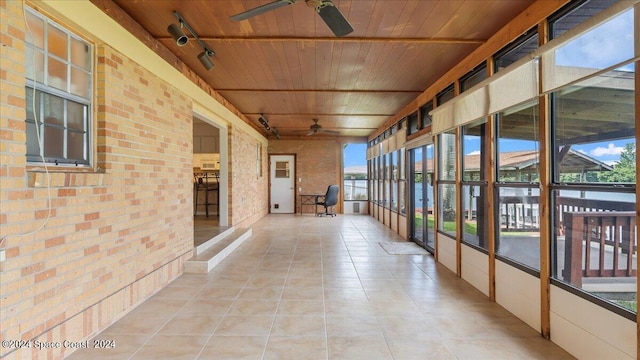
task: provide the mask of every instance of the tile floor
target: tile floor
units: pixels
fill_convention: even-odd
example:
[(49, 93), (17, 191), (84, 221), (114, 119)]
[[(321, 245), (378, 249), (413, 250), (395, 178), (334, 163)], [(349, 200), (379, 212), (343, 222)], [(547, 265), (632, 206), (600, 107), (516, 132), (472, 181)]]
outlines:
[(570, 355), (540, 335), (442, 266), (435, 263), (431, 255), (388, 255), (377, 243), (403, 240), (369, 216), (357, 215), (328, 218), (287, 215), (269, 215), (253, 225), (253, 236), (208, 275), (184, 274), (95, 338), (115, 340), (116, 348), (107, 350), (83, 350), (70, 355), (72, 359), (365, 359), (573, 359)]

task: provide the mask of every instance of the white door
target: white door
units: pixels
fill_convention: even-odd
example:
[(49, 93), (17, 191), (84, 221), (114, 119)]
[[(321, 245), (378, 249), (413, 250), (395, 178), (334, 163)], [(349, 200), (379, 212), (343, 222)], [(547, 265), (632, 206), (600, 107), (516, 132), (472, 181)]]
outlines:
[(270, 155), (270, 162), (270, 211), (272, 213), (295, 213), (295, 180), (294, 155)]

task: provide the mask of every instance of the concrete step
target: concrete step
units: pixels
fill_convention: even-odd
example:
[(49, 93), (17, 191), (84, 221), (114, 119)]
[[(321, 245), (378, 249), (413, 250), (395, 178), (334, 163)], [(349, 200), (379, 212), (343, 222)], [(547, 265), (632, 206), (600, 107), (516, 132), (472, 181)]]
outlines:
[[(202, 245), (208, 244), (205, 249), (196, 254), (197, 249), (194, 249), (194, 256), (185, 262), (185, 273), (195, 273), (204, 274), (209, 272), (218, 264), (228, 256), (248, 238), (252, 235), (252, 228), (244, 228), (232, 230), (224, 236), (220, 235), (208, 242)], [(211, 245), (207, 243), (212, 242)]]
[[(220, 241), (235, 231), (235, 227), (232, 226), (227, 228), (221, 227), (216, 227), (214, 232), (212, 233), (213, 230), (207, 228), (206, 231), (207, 237), (200, 236), (203, 240), (210, 236), (213, 236), (208, 240), (203, 242), (195, 246), (193, 255), (196, 256), (202, 253), (207, 250)], [(214, 237), (213, 233), (217, 233)]]

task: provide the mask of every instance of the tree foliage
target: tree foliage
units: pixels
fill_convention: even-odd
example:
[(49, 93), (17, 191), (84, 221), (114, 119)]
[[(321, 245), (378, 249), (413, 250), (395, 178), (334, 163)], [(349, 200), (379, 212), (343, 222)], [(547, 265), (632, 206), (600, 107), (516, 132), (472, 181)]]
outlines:
[(636, 143), (627, 143), (620, 156), (620, 160), (614, 165), (612, 171), (599, 173), (599, 180), (603, 182), (630, 183), (636, 183)]

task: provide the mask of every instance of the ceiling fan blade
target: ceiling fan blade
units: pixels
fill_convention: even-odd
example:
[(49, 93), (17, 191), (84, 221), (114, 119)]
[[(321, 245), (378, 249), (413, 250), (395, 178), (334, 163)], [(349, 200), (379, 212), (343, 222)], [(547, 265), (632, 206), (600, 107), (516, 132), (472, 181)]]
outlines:
[(340, 132), (335, 130), (320, 129), (317, 131), (329, 134), (333, 134), (337, 135), (341, 133)]
[(310, 136), (315, 134), (319, 131), (316, 129), (312, 129), (305, 135)]
[(333, 2), (329, 1), (323, 1), (317, 10), (320, 16), (327, 25), (332, 31), (335, 35), (339, 37), (344, 36), (354, 31), (353, 27), (350, 24), (345, 18)]
[(290, 5), (296, 2), (298, 0), (277, 0), (260, 6), (259, 6), (241, 13), (231, 16), (231, 20), (236, 21), (241, 21), (276, 9)]

